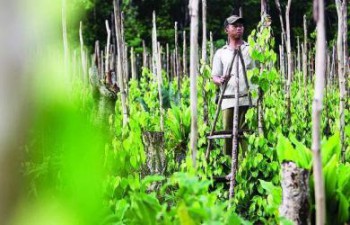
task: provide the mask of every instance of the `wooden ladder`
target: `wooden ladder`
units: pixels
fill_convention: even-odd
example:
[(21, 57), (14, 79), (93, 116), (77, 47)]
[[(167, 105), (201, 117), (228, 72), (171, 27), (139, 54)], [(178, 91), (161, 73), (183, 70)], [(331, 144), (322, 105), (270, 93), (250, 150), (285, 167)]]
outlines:
[[(229, 78), (224, 82), (220, 93), (216, 111), (213, 124), (210, 133), (207, 135), (208, 143), (205, 157), (208, 163), (209, 159), (211, 149), (212, 140), (217, 139), (223, 139), (232, 138), (232, 155), (231, 172), (232, 176), (230, 180), (226, 179), (226, 177), (214, 177), (215, 182), (226, 182), (230, 181), (230, 200), (233, 196), (233, 189), (235, 185), (235, 176), (237, 168), (237, 163), (235, 159), (238, 158), (238, 138), (244, 137), (244, 133), (250, 130), (238, 130), (238, 117), (239, 109), (238, 104), (239, 98), (246, 97), (248, 96), (249, 102), (249, 107), (253, 107), (252, 101), (250, 93), (248, 80), (244, 61), (242, 53), (240, 47), (234, 50), (232, 59), (226, 72), (226, 76), (232, 76), (232, 68), (236, 57), (238, 57), (237, 64), (237, 70), (234, 74), (236, 81), (237, 87), (234, 95), (224, 95), (228, 82)], [(235, 98), (236, 94), (238, 96), (235, 107), (234, 111), (233, 124), (234, 125), (232, 130), (224, 131), (215, 131), (216, 124), (221, 110), (221, 104), (223, 99), (230, 99)], [(240, 61), (243, 69), (243, 73), (246, 87), (247, 87), (247, 94), (239, 94), (239, 83), (238, 79), (239, 77), (238, 70)]]

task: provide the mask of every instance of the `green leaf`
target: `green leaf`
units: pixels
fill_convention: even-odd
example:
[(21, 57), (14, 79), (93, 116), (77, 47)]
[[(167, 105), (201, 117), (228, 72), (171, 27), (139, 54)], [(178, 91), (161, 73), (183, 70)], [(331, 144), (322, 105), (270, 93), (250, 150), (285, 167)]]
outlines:
[(337, 179), (337, 169), (338, 161), (336, 155), (333, 155), (333, 156), (324, 168), (324, 178), (325, 190), (327, 198), (328, 199), (330, 199), (334, 197), (336, 191)]
[(183, 202), (181, 202), (177, 210), (177, 214), (179, 218), (180, 222), (181, 225), (194, 225), (196, 224), (193, 219), (192, 219), (190, 215), (187, 207), (185, 203)]
[(266, 78), (261, 78), (259, 81), (259, 86), (264, 92), (268, 91), (270, 85), (269, 82)]
[(136, 156), (131, 156), (130, 159), (130, 163), (135, 169), (138, 168), (137, 160)]
[(277, 155), (280, 163), (282, 163), (286, 161), (290, 161), (294, 162), (296, 161), (296, 157), (295, 150), (289, 140), (281, 134), (278, 135), (277, 151)]
[(290, 139), (295, 146), (296, 146), (296, 150), (298, 157), (297, 157), (298, 159), (296, 163), (297, 163), (298, 167), (303, 168), (310, 170), (312, 166), (312, 154), (310, 149), (309, 149), (304, 145), (296, 139), (294, 135), (291, 135)]
[(124, 217), (125, 214), (128, 209), (129, 209), (130, 205), (126, 200), (122, 199), (118, 201), (117, 201), (115, 205), (115, 214), (117, 218), (117, 221), (115, 222), (119, 222), (123, 221)]
[(337, 192), (339, 200), (338, 213), (338, 222), (341, 224), (343, 224), (349, 221), (350, 218), (349, 215), (350, 208), (349, 203), (349, 199), (346, 198), (343, 193), (339, 192)]
[(340, 138), (339, 133), (336, 133), (327, 140), (322, 146), (322, 163), (324, 167), (327, 163), (333, 156), (335, 154), (337, 159), (339, 159), (340, 155), (340, 150), (341, 152), (340, 145)]

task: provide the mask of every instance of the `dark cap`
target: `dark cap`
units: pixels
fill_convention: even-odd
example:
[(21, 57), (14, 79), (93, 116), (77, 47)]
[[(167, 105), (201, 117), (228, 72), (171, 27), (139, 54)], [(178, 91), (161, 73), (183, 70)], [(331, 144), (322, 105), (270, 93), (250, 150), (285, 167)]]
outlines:
[(236, 15), (233, 15), (225, 19), (224, 25), (225, 29), (229, 24), (233, 24), (238, 22), (243, 23), (244, 23), (244, 19), (243, 18)]

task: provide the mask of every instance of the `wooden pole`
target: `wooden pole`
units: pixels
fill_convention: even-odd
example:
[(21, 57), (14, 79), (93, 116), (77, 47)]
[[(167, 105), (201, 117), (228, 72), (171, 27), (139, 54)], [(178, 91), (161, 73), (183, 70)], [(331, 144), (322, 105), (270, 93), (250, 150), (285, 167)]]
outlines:
[(109, 61), (110, 63), (110, 49), (111, 31), (109, 25), (108, 20), (105, 20), (105, 22), (107, 33), (107, 41), (106, 52), (105, 65), (106, 79), (106, 83), (110, 85), (112, 85), (111, 75), (110, 66)]
[(316, 212), (316, 225), (325, 225), (325, 217), (326, 213), (325, 208), (325, 192), (322, 167), (321, 148), (321, 118), (323, 95), (325, 83), (325, 79), (326, 43), (325, 32), (324, 9), (324, 0), (318, 0), (314, 2), (314, 11), (314, 17), (317, 24), (316, 60), (315, 58), (316, 67), (315, 88), (312, 111), (312, 141), (313, 163), (314, 181)]
[(210, 64), (211, 66), (213, 62), (214, 52), (214, 48), (213, 39), (213, 35), (211, 31), (210, 34)]
[(127, 94), (128, 92), (129, 86), (128, 88), (129, 73), (128, 69), (127, 52), (127, 47), (125, 43), (124, 28), (124, 14), (122, 11), (120, 14), (120, 26), (121, 44), (121, 53), (120, 51), (121, 57), (121, 61), (123, 69), (122, 72), (123, 72), (123, 76), (124, 86)]
[(297, 68), (298, 72), (301, 72), (301, 56), (300, 43), (300, 39), (298, 35), (297, 37)]
[(178, 33), (177, 35), (178, 30), (177, 26), (177, 22), (176, 21), (174, 26), (175, 32), (175, 37), (174, 35), (175, 46), (175, 59), (174, 57), (175, 63), (175, 68), (174, 73), (175, 71), (174, 77), (177, 77), (178, 87), (178, 91), (182, 90), (181, 89), (181, 77), (179, 73), (179, 65), (178, 48)]
[(121, 22), (120, 15), (119, 0), (113, 0), (114, 9), (115, 21), (116, 38), (117, 46), (117, 71), (119, 84), (121, 95), (123, 114), (123, 128), (128, 122), (128, 115), (127, 100), (126, 93), (124, 85), (124, 77), (123, 79), (124, 73), (122, 63), (122, 56), (124, 49), (123, 49), (121, 33)]
[(344, 12), (346, 12), (346, 0), (335, 0), (336, 4), (337, 11), (338, 17), (338, 27), (337, 44), (337, 48), (338, 76), (339, 82), (340, 98), (339, 113), (340, 111), (339, 120), (340, 131), (341, 147), (341, 156), (343, 163), (345, 160), (345, 149), (346, 151), (345, 144), (345, 110), (346, 88), (346, 82), (345, 78), (346, 70), (346, 62), (347, 54), (345, 50), (345, 46), (347, 41), (347, 35), (343, 36), (346, 20), (347, 22), (346, 13), (344, 16)]
[(190, 96), (191, 118), (191, 125), (190, 144), (192, 152), (192, 157), (193, 167), (196, 168), (197, 148), (198, 133), (197, 116), (197, 78), (198, 70), (197, 72), (198, 64), (198, 7), (199, 3), (198, 0), (190, 0), (189, 5), (189, 9), (191, 21), (191, 26), (190, 24), (191, 29), (190, 48)]
[(63, 37), (64, 55), (65, 73), (66, 76), (68, 76), (69, 68), (70, 57), (69, 56), (69, 49), (67, 31), (67, 27), (66, 10), (66, 0), (62, 0), (62, 29)]
[(83, 71), (82, 78), (84, 83), (88, 82), (87, 81), (87, 64), (86, 60), (84, 47), (83, 34), (82, 28), (83, 24), (82, 26), (82, 21), (80, 21), (79, 35), (80, 39), (80, 45), (81, 55), (82, 71)]
[(279, 15), (280, 23), (281, 25), (282, 35), (283, 33), (282, 38), (282, 43), (283, 41), (286, 42), (286, 35), (285, 37), (286, 33), (283, 19), (282, 12), (279, 0), (275, 0), (275, 2)]
[(266, 15), (268, 14), (267, 4), (267, 0), (261, 0), (261, 18), (262, 18)]
[(148, 64), (147, 59), (147, 51), (146, 47), (145, 42), (146, 41), (142, 40), (143, 52), (142, 57), (143, 55), (143, 66), (144, 68), (148, 67), (147, 64)]
[(186, 32), (184, 29), (183, 34), (183, 75), (187, 75), (187, 59), (186, 55), (187, 51), (186, 40)]
[(203, 64), (206, 64), (207, 60), (207, 33), (206, 16), (207, 6), (207, 2), (206, 0), (202, 0), (202, 56), (201, 60)]
[(169, 82), (170, 82), (171, 77), (170, 70), (170, 60), (169, 49), (169, 45), (167, 42), (166, 47), (166, 71)]
[(157, 40), (157, 36), (156, 19), (156, 15), (154, 10), (153, 13), (153, 18), (152, 41), (152, 46), (155, 46), (155, 48), (153, 48), (153, 60), (155, 61), (154, 64), (156, 67), (156, 72), (158, 88), (159, 99), (160, 107), (160, 127), (161, 131), (164, 131), (164, 118), (163, 120), (164, 111), (162, 103), (163, 103), (163, 98), (161, 88), (162, 90), (162, 81), (161, 66), (159, 54), (159, 46)]
[[(230, 201), (233, 198), (234, 194), (234, 189), (236, 181), (235, 180), (237, 168), (237, 162), (238, 156), (237, 158), (238, 148), (238, 124), (239, 104), (239, 74), (239, 64), (240, 60), (237, 58), (236, 63), (236, 67), (237, 71), (234, 75), (235, 89), (235, 94), (234, 103), (235, 105), (233, 110), (234, 110), (233, 124), (232, 137), (233, 135), (232, 142), (232, 150), (231, 161), (232, 159), (231, 166), (231, 175), (230, 180), (229, 197)], [(239, 53), (238, 57), (242, 57)], [(239, 50), (234, 50), (237, 51), (241, 51)]]
[(287, 111), (287, 122), (288, 126), (290, 125), (291, 115), (291, 109), (290, 111), (291, 105), (291, 84), (293, 75), (292, 66), (292, 55), (291, 48), (290, 29), (290, 22), (289, 17), (291, 4), (291, 0), (288, 0), (288, 2), (286, 8), (286, 31), (287, 43), (286, 41), (287, 49), (287, 77), (287, 82), (286, 86), (287, 90), (286, 91)]
[(131, 72), (132, 76), (131, 76), (133, 80), (137, 80), (138, 79), (136, 69), (136, 62), (135, 58), (134, 49), (135, 48), (131, 47), (130, 54), (131, 68)]
[(304, 83), (304, 87), (308, 86), (307, 85), (307, 72), (308, 74), (307, 65), (307, 57), (308, 53), (307, 48), (307, 24), (306, 15), (304, 15), (303, 18), (304, 37), (304, 41), (303, 46), (302, 45), (304, 51), (303, 52), (303, 71)]

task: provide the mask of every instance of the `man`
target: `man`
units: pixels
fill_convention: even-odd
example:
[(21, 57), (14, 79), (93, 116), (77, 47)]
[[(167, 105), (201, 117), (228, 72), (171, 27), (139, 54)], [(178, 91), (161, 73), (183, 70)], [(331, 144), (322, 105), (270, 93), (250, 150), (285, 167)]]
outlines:
[[(235, 95), (235, 90), (234, 75), (237, 71), (237, 65), (238, 63), (239, 81), (239, 94), (245, 96), (239, 98), (239, 108), (238, 123), (239, 129), (245, 129), (245, 116), (250, 104), (248, 93), (248, 88), (245, 81), (243, 68), (238, 53), (234, 60), (231, 71), (228, 71), (233, 58), (235, 49), (240, 49), (241, 50), (246, 70), (253, 68), (254, 64), (249, 54), (249, 44), (243, 40), (244, 28), (244, 22), (243, 18), (235, 15), (232, 15), (225, 20), (224, 25), (227, 36), (228, 43), (224, 46), (216, 51), (213, 61), (212, 70), (212, 78), (214, 83), (220, 86), (222, 92), (224, 82), (228, 82), (224, 95)], [(222, 101), (221, 108), (223, 112), (223, 116), (224, 130), (232, 130), (233, 124), (233, 115), (235, 100), (234, 98), (224, 98)], [(232, 139), (226, 139), (225, 142), (224, 151), (227, 155), (231, 155), (232, 149)], [(247, 145), (246, 141), (240, 140), (241, 149), (244, 151), (247, 149)], [(256, 104), (256, 99), (252, 99), (253, 106)], [(249, 84), (249, 90), (253, 88), (251, 84)]]

